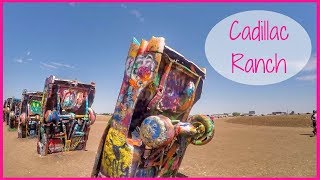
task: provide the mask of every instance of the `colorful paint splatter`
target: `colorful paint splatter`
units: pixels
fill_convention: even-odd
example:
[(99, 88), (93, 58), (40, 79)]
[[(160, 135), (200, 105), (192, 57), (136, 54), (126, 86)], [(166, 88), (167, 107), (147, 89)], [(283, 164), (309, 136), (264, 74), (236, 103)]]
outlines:
[(93, 102), (95, 93), (95, 83), (86, 84), (75, 81), (59, 79), (51, 76), (46, 79), (42, 100), (42, 111), (40, 125), (40, 132), (38, 137), (37, 150), (40, 155), (45, 155), (62, 151), (85, 150), (90, 130), (90, 126), (94, 123), (96, 116), (91, 106)]
[(201, 115), (189, 116), (192, 106), (200, 99), (203, 82), (205, 78), (205, 70), (200, 68), (166, 45), (163, 37), (153, 37), (148, 41), (142, 40), (140, 44), (135, 38), (131, 43), (125, 65), (125, 70), (123, 80), (113, 116), (105, 130), (99, 146), (96, 159), (92, 173), (92, 177), (174, 177), (178, 170), (188, 144), (200, 145), (208, 143), (213, 137), (214, 133), (214, 124), (212, 120), (206, 116)]
[(41, 101), (43, 94), (42, 92), (33, 92), (25, 90), (22, 92), (22, 96), (19, 110), (19, 114), (17, 118), (18, 122), (18, 138), (32, 137), (36, 137), (38, 133), (39, 129), (38, 127), (40, 119), (40, 115), (42, 114), (42, 110)]

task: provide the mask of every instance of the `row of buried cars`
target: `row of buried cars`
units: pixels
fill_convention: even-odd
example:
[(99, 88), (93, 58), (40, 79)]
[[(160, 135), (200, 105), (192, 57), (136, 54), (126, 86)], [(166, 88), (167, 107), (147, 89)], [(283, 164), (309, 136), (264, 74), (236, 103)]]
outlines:
[[(205, 145), (213, 139), (215, 128), (213, 120), (204, 115), (189, 115), (193, 106), (201, 97), (203, 82), (205, 78), (206, 71), (187, 59), (182, 55), (166, 45), (164, 37), (152, 37), (149, 41), (143, 40), (139, 42), (134, 38), (130, 45), (126, 61), (123, 79), (114, 111), (103, 133), (98, 148), (91, 176), (96, 177), (175, 177), (189, 144), (198, 145)], [(90, 127), (95, 120), (95, 116), (91, 106), (94, 98), (95, 88), (94, 84), (84, 84), (73, 81), (61, 80), (52, 76), (46, 79), (43, 93), (36, 93), (26, 96), (25, 104), (25, 91), (19, 107), (15, 106), (20, 101), (13, 98), (10, 100), (9, 106), (5, 106), (7, 120), (10, 127), (17, 125), (22, 137), (38, 133), (38, 153), (42, 155), (55, 152), (84, 149), (88, 138)]]
[(37, 152), (41, 155), (46, 155), (51, 153), (74, 150), (83, 150), (85, 149), (90, 129), (90, 125), (94, 123), (96, 116), (91, 106), (93, 102), (95, 93), (95, 83), (86, 84), (73, 80), (69, 80), (59, 79), (54, 76), (49, 76), (45, 81), (44, 91), (31, 91), (23, 90), (21, 100), (13, 97), (8, 98), (4, 101), (3, 118), (10, 130), (17, 130), (18, 138), (34, 137), (38, 137), (37, 148)]

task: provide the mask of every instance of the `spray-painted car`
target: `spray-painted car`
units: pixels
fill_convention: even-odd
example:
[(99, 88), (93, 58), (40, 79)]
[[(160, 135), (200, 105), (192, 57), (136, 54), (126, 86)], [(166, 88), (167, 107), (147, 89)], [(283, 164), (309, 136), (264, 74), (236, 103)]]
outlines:
[(182, 160), (188, 144), (201, 145), (208, 143), (213, 138), (214, 132), (214, 122), (204, 115), (199, 115), (189, 116), (192, 107), (200, 98), (202, 90), (203, 81), (205, 77), (205, 69), (202, 69), (172, 49), (165, 45), (164, 38), (160, 38), (152, 37), (150, 41), (142, 40), (140, 44), (135, 38), (129, 49), (124, 76), (114, 113), (105, 130), (98, 148), (96, 159), (92, 173), (92, 177), (172, 177), (176, 175)]
[(43, 93), (42, 106), (42, 115), (40, 123), (40, 127), (37, 146), (37, 150), (40, 155), (45, 155), (57, 152), (77, 150), (85, 150), (87, 141), (89, 135), (90, 127), (94, 122), (96, 116), (94, 112), (91, 108), (94, 99), (95, 91), (95, 84), (93, 83), (87, 84), (79, 82), (75, 80), (68, 80), (58, 79), (53, 76), (51, 76), (46, 79)]
[(9, 102), (10, 102), (12, 98), (8, 98), (4, 101), (3, 110), (3, 122), (6, 122), (7, 126), (9, 123), (9, 117), (8, 119), (10, 111), (10, 107)]
[(18, 138), (24, 138), (28, 136), (31, 137), (36, 137), (38, 132), (39, 126), (40, 117), (42, 114), (41, 102), (42, 98), (43, 92), (36, 92), (38, 91), (33, 92), (25, 90), (23, 90), (22, 95), (20, 106), (20, 111), (18, 119)]
[(18, 123), (17, 118), (19, 115), (20, 109), (19, 111), (20, 107), (21, 100), (13, 97), (12, 98), (8, 98), (5, 107), (6, 105), (5, 112), (5, 119), (10, 129), (16, 129), (18, 127)]

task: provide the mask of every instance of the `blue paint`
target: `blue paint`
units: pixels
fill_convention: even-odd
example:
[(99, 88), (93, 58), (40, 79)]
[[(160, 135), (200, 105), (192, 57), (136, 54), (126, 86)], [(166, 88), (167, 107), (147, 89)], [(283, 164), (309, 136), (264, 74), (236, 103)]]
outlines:
[(88, 107), (89, 109), (88, 100), (88, 96), (86, 96), (86, 105), (85, 103), (86, 107), (85, 110), (85, 114), (88, 115)]
[(76, 124), (74, 128), (74, 135), (79, 136), (83, 136), (84, 135), (84, 131), (83, 133), (79, 124)]
[(118, 122), (119, 122), (121, 121), (121, 117), (118, 112), (116, 113), (114, 113), (113, 118), (115, 120)]
[(136, 172), (135, 176), (138, 177), (154, 177), (155, 175), (155, 169), (151, 167), (152, 168), (144, 169), (138, 169)]
[(57, 111), (60, 112), (60, 97), (58, 91), (57, 94)]
[(151, 119), (145, 119), (143, 123), (146, 125), (150, 124)]
[(57, 111), (53, 111), (49, 114), (48, 119), (48, 121), (51, 122), (58, 122), (60, 118), (58, 112)]
[(188, 97), (191, 97), (194, 92), (194, 86), (187, 86), (185, 90), (185, 94), (186, 93)]
[(68, 100), (64, 100), (64, 101), (62, 106), (67, 107), (68, 107), (72, 106), (73, 102), (69, 99)]
[(179, 126), (183, 127), (190, 126), (190, 123), (183, 122), (179, 122)]
[(140, 43), (134, 36), (132, 42), (136, 44), (136, 45), (140, 45)]
[(155, 120), (157, 119), (150, 118), (149, 120), (149, 118), (145, 120), (144, 123), (146, 125), (151, 127), (152, 131), (152, 139), (155, 139), (159, 137), (161, 130), (159, 123)]
[(159, 137), (160, 133), (161, 130), (159, 125), (156, 121), (152, 121), (150, 125), (151, 125), (154, 133), (152, 136), (153, 139), (155, 139)]

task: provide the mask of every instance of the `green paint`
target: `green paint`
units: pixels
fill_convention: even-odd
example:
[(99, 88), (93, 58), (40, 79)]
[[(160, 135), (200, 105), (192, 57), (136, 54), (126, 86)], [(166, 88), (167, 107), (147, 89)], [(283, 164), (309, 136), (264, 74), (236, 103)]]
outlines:
[(41, 102), (39, 101), (34, 100), (30, 102), (30, 109), (33, 114), (41, 114)]
[(155, 87), (158, 87), (160, 82), (160, 75), (158, 74), (156, 74), (155, 79), (154, 77), (153, 83)]

